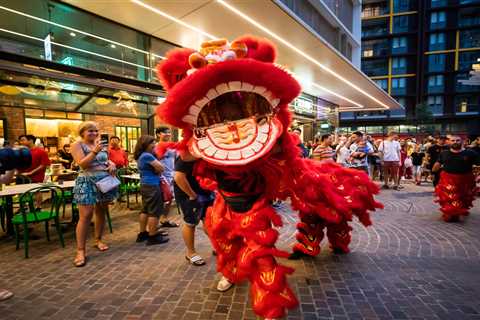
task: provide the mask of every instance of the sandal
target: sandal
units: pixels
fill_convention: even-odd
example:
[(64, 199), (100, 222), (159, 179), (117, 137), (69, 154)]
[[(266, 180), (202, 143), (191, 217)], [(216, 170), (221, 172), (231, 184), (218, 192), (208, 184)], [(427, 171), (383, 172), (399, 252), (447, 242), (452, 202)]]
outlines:
[(174, 228), (179, 227), (179, 224), (166, 220), (168, 221), (161, 222), (161, 227), (170, 228)]
[(12, 297), (13, 297), (13, 293), (9, 291), (4, 289), (0, 289), (0, 301), (4, 301)]
[(94, 245), (94, 249), (95, 248), (102, 252), (109, 250), (109, 246), (101, 241), (101, 240), (97, 239), (99, 240), (96, 240), (96, 244)]
[[(77, 255), (73, 262), (74, 266), (77, 267), (84, 267), (86, 264), (87, 260), (87, 256), (85, 254), (85, 250), (78, 250), (77, 253)], [(83, 251), (84, 252), (83, 257), (79, 257), (78, 254), (79, 251)]]
[(202, 257), (197, 254), (196, 254), (191, 257), (185, 256), (186, 260), (190, 262), (189, 263), (195, 266), (201, 266), (206, 264)]

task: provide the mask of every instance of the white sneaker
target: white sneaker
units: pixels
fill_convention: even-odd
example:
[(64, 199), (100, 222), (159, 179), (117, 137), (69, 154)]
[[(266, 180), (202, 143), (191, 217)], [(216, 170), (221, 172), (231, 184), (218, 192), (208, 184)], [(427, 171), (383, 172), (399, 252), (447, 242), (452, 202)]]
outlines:
[(226, 277), (222, 276), (222, 277), (219, 281), (217, 285), (217, 290), (221, 292), (225, 292), (230, 289), (233, 285)]

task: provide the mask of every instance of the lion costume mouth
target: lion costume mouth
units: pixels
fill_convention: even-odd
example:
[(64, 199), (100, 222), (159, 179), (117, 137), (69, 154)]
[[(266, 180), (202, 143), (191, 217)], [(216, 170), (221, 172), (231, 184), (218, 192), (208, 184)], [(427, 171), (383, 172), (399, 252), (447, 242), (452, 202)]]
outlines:
[(190, 146), (191, 152), (195, 155), (215, 164), (232, 165), (244, 164), (259, 158), (270, 150), (281, 131), (281, 123), (273, 120), (274, 108), (280, 103), (265, 87), (256, 87), (245, 82), (229, 82), (218, 86), (207, 93), (208, 100), (199, 101), (189, 109), (189, 114), (182, 120), (195, 123), (194, 136)]
[(158, 73), (163, 84), (168, 91), (167, 99), (157, 110), (158, 115), (167, 122), (185, 130), (187, 139), (186, 144), (193, 155), (213, 164), (221, 166), (236, 166), (245, 165), (267, 154), (273, 147), (280, 136), (288, 125), (288, 105), (300, 92), (300, 85), (285, 68), (274, 63), (275, 53), (273, 45), (267, 40), (244, 36), (229, 44), (225, 39), (204, 43), (199, 51), (187, 49), (177, 49), (167, 54), (167, 59), (158, 66)]

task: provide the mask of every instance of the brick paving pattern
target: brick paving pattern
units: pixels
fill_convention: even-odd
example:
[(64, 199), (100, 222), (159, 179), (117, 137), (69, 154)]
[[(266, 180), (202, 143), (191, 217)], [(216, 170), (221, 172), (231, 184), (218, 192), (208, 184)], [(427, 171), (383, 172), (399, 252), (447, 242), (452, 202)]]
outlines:
[[(438, 209), (432, 202), (432, 187), (407, 185), (403, 191), (383, 191), (379, 197), (386, 209), (373, 214), (374, 226), (367, 228), (355, 223), (350, 255), (336, 256), (330, 253), (324, 241), (320, 256), (296, 261), (281, 261), (297, 270), (289, 280), (301, 303), (298, 309), (290, 312), (287, 319), (480, 319), (480, 200), (465, 223), (447, 224), (441, 221)], [(138, 211), (126, 209), (122, 203), (112, 210), (114, 233), (105, 237), (112, 249), (103, 254), (90, 248), (88, 265), (84, 268), (73, 268), (74, 239), (72, 231), (66, 233), (67, 247), (62, 250), (55, 236), (48, 244), (40, 225), (38, 234), (43, 238), (31, 242), (31, 259), (23, 259), (23, 250), (15, 251), (14, 242), (4, 240), (0, 241), (0, 287), (9, 289), (15, 293), (15, 297), (0, 304), (0, 319), (189, 319), (256, 319), (248, 303), (248, 285), (240, 285), (222, 295), (214, 289), (218, 277), (208, 240), (203, 233), (197, 232), (198, 250), (208, 263), (205, 267), (190, 266), (184, 258), (184, 246), (178, 229), (170, 229), (170, 243), (148, 247), (135, 243)], [(286, 206), (281, 209), (285, 224), (279, 244), (280, 248), (288, 250), (294, 238), (296, 216)], [(175, 220), (181, 221), (173, 209)]]

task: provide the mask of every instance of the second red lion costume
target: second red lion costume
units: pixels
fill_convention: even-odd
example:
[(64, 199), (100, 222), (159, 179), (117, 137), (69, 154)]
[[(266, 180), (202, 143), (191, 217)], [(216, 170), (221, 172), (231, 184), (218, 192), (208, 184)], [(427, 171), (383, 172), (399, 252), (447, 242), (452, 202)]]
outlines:
[(205, 224), (212, 243), (217, 253), (217, 270), (232, 282), (250, 281), (253, 310), (264, 318), (278, 318), (284, 316), (286, 309), (296, 307), (298, 303), (286, 280), (286, 275), (292, 273), (294, 269), (278, 264), (275, 257), (287, 257), (288, 253), (274, 248), (279, 232), (274, 228), (282, 225), (281, 218), (271, 206), (273, 200), (290, 198), (293, 209), (299, 211), (302, 221), (298, 238), (302, 244), (295, 248), (311, 255), (318, 254), (323, 225), (328, 227), (327, 235), (333, 247), (341, 248), (347, 253), (351, 227), (347, 225), (355, 214), (364, 225), (371, 224), (368, 211), (382, 206), (372, 198), (378, 189), (363, 172), (343, 168), (333, 163), (321, 163), (299, 157), (298, 138), (287, 132), (292, 118), (287, 106), (301, 91), (300, 86), (290, 73), (275, 63), (275, 48), (268, 40), (246, 36), (229, 43), (225, 40), (205, 42), (199, 51), (188, 49), (177, 49), (169, 52), (158, 68), (158, 75), (168, 92), (167, 100), (156, 109), (161, 119), (185, 131), (179, 148), (188, 149), (198, 160), (195, 173), (203, 186), (217, 191), (216, 203), (208, 210)]

